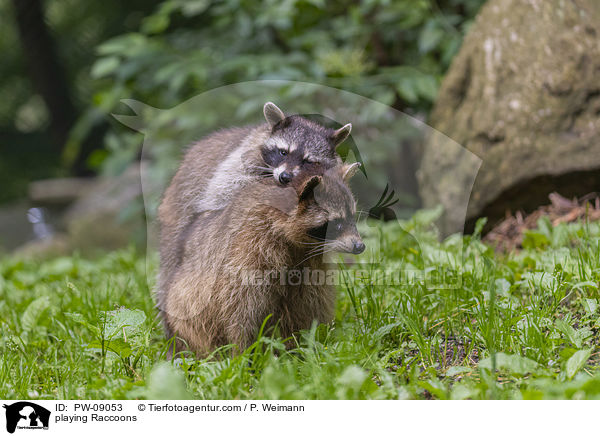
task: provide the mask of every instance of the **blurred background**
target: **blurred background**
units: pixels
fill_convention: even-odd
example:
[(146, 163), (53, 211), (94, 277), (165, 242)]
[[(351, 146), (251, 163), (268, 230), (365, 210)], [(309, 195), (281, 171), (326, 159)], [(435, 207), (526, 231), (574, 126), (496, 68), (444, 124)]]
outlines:
[[(466, 224), (450, 215), (443, 217), (447, 231), (472, 230), (478, 217), (488, 216), (486, 232), (519, 210), (529, 214), (550, 201), (547, 195), (558, 191), (566, 209), (582, 204), (570, 199), (594, 193), (600, 179), (599, 127), (600, 109), (600, 6), (596, 0), (560, 1), (486, 0), (362, 0), (350, 1), (296, 0), (280, 1), (145, 0), (86, 2), (79, 0), (0, 0), (0, 96), (0, 253), (46, 254), (116, 248), (134, 242), (144, 245), (145, 218), (140, 185), (140, 158), (144, 136), (116, 120), (111, 114), (136, 115), (121, 99), (135, 99), (158, 109), (170, 109), (208, 90), (245, 81), (274, 79), (310, 82), (356, 93), (422, 121), (458, 142), (483, 160), (468, 207)], [(439, 145), (440, 137), (415, 139), (407, 127), (405, 136), (387, 144), (396, 176), (395, 185), (403, 216), (423, 207), (452, 207), (473, 184), (456, 153)], [(173, 128), (156, 155), (147, 156), (157, 177), (167, 178), (184, 144), (179, 132), (209, 131), (229, 120), (201, 119), (189, 111), (165, 111), (160, 126)], [(239, 104), (230, 121), (245, 119), (251, 107)], [(367, 124), (374, 116), (366, 106), (360, 118)], [(280, 100), (293, 102), (295, 94), (287, 88)]]

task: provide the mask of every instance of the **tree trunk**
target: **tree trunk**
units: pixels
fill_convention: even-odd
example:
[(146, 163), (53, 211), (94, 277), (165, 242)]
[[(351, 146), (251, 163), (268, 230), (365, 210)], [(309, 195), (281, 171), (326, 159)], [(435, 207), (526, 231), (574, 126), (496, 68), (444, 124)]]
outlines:
[(50, 130), (56, 151), (60, 153), (65, 143), (71, 128), (76, 118), (76, 112), (70, 95), (68, 83), (55, 49), (54, 42), (51, 36), (44, 18), (42, 0), (12, 0), (20, 38), (24, 54), (28, 64), (30, 77), (34, 87), (44, 100), (50, 115)]

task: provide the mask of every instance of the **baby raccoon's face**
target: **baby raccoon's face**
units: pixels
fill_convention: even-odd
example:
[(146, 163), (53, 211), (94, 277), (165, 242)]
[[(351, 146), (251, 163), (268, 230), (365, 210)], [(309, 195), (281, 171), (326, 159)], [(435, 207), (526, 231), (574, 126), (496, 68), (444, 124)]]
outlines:
[(306, 236), (298, 238), (301, 244), (308, 244), (315, 250), (321, 248), (323, 252), (330, 251), (347, 252), (355, 254), (360, 254), (366, 249), (356, 228), (356, 202), (342, 175), (346, 172), (355, 172), (355, 165), (347, 165), (329, 170), (321, 176), (312, 176), (307, 183), (301, 183), (300, 205), (298, 213), (294, 218), (294, 225)]
[(311, 149), (311, 144), (291, 144), (284, 141), (277, 141), (269, 140), (265, 145), (262, 151), (263, 159), (272, 172), (273, 179), (283, 185), (289, 184), (294, 178), (302, 174), (318, 174), (334, 166), (337, 162), (336, 157), (322, 154)]
[(271, 135), (262, 146), (261, 152), (263, 159), (275, 181), (283, 185), (287, 185), (295, 178), (303, 174), (321, 174), (342, 161), (335, 152), (335, 143), (332, 139), (333, 130), (324, 127), (298, 116), (291, 116), (282, 121), (273, 128)]

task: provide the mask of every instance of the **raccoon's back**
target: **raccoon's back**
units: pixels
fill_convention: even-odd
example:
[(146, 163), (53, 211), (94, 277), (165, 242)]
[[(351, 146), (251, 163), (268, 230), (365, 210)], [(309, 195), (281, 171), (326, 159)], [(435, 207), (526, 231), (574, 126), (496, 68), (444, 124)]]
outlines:
[(188, 209), (193, 207), (193, 202), (200, 197), (222, 162), (235, 150), (241, 146), (253, 133), (254, 127), (246, 127), (244, 128), (234, 128), (218, 131), (194, 144), (188, 149), (176, 174), (173, 179), (165, 197), (172, 196), (180, 207), (180, 212), (185, 214)]
[[(207, 191), (211, 180), (215, 177), (224, 177), (217, 174), (222, 163), (228, 159), (240, 147), (250, 147), (268, 130), (263, 126), (248, 126), (250, 127), (233, 128), (217, 131), (194, 144), (188, 149), (176, 173), (164, 194), (158, 212), (160, 227), (160, 261), (161, 267), (158, 294), (160, 307), (162, 298), (161, 294), (166, 290), (166, 282), (170, 280), (181, 260), (182, 238), (191, 222), (200, 213), (198, 205), (202, 198), (211, 198), (212, 193)], [(235, 174), (229, 174), (225, 179), (230, 178), (233, 185), (235, 184)]]

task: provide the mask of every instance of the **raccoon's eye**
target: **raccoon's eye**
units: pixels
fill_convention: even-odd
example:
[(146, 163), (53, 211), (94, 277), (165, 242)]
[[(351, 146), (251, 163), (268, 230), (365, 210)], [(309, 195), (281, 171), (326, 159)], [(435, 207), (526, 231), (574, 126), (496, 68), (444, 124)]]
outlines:
[(336, 219), (332, 221), (331, 224), (336, 234), (340, 234), (344, 226), (343, 220), (339, 219)]
[(279, 149), (279, 153), (281, 156), (285, 156), (289, 153), (285, 150), (281, 149)]
[(309, 160), (311, 159), (303, 159), (302, 163), (306, 165), (309, 164), (313, 164), (318, 165), (319, 163), (320, 162)]

